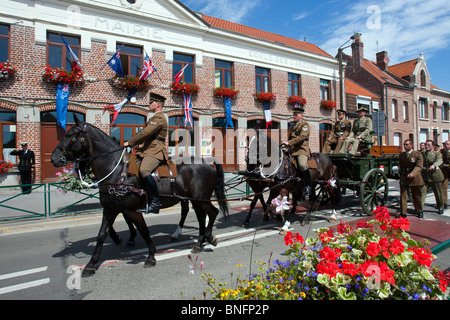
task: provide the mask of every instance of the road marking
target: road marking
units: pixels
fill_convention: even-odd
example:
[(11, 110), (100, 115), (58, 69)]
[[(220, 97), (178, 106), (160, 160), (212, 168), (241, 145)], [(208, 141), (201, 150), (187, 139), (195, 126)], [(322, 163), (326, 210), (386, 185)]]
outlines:
[[(46, 278), (37, 280), (24, 283), (6, 287), (0, 288), (0, 294), (3, 294), (21, 290), (42, 285), (46, 284), (50, 282), (50, 278)], [(27, 275), (46, 271), (49, 268), (46, 266), (44, 267), (36, 268), (27, 270), (0, 275), (0, 280), (2, 280), (14, 278)]]

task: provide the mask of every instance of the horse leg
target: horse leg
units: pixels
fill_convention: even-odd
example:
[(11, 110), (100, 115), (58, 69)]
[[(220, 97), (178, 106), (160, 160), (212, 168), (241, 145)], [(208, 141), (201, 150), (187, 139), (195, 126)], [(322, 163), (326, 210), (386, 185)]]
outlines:
[(128, 226), (130, 232), (130, 236), (127, 243), (127, 246), (134, 246), (135, 244), (135, 239), (137, 235), (137, 233), (132, 222), (127, 215), (123, 215), (124, 217), (124, 219)]
[(189, 203), (187, 200), (183, 200), (182, 202), (181, 200), (181, 218), (178, 225), (176, 230), (175, 231), (175, 232), (170, 235), (170, 239), (176, 241), (181, 234), (182, 233), (182, 229), (184, 225), (187, 215), (189, 211)]
[(155, 256), (156, 252), (156, 248), (153, 243), (151, 239), (149, 231), (146, 223), (143, 217), (142, 213), (135, 211), (128, 211), (125, 213), (129, 216), (130, 220), (136, 227), (146, 243), (149, 251), (149, 255), (146, 260), (144, 264), (144, 268), (147, 268), (155, 266), (156, 262)]
[(109, 231), (109, 235), (115, 244), (115, 245), (119, 246), (121, 244), (122, 240), (113, 227), (112, 225)]
[[(255, 196), (252, 201), (250, 207), (249, 212), (245, 220), (242, 225), (243, 227), (248, 228), (249, 228), (251, 216), (254, 209), (259, 198), (259, 196)], [(264, 201), (261, 202), (264, 203)]]
[(101, 252), (103, 247), (104, 241), (105, 241), (109, 231), (113, 224), (116, 217), (117, 217), (118, 213), (104, 209), (102, 223), (97, 237), (97, 241), (95, 249), (93, 254), (89, 262), (85, 267), (82, 273), (82, 277), (88, 277), (94, 275), (96, 271), (96, 267), (95, 266), (99, 260)]
[(208, 224), (206, 227), (205, 233), (205, 237), (208, 242), (214, 246), (217, 246), (218, 241), (216, 237), (212, 234), (212, 231), (214, 224), (216, 218), (219, 213), (219, 209), (215, 208), (212, 204), (213, 203), (208, 203), (210, 204), (204, 206), (207, 207), (207, 212), (209, 219)]
[(192, 202), (193, 207), (196, 214), (199, 225), (199, 236), (197, 242), (193, 247), (191, 250), (192, 253), (198, 253), (202, 251), (202, 246), (205, 240), (205, 229), (206, 229), (205, 225), (205, 221), (206, 217), (205, 212), (202, 207), (202, 206), (195, 202)]
[(331, 199), (332, 205), (332, 214), (330, 218), (329, 217), (328, 222), (332, 223), (333, 222), (337, 221), (337, 215), (336, 206), (335, 193), (333, 188), (330, 188), (329, 193)]

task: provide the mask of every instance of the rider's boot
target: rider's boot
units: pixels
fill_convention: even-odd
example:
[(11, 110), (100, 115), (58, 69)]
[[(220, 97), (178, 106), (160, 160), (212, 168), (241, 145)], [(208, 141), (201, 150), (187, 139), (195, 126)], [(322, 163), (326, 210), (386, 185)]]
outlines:
[(160, 200), (158, 188), (156, 182), (152, 176), (153, 175), (147, 175), (144, 179), (145, 184), (147, 193), (148, 201), (148, 212), (151, 213), (158, 214), (160, 209)]

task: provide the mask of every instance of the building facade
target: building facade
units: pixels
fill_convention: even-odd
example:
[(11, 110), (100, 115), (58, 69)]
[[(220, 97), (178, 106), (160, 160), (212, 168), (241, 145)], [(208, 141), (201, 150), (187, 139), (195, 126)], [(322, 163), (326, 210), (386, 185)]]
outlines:
[[(124, 0), (21, 1), (5, 0), (0, 15), (0, 62), (8, 61), (17, 70), (7, 78), (0, 79), (0, 123), (3, 133), (1, 150), (4, 158), (13, 160), (8, 153), (25, 140), (36, 155), (36, 182), (54, 181), (58, 170), (51, 165), (49, 156), (65, 132), (56, 123), (56, 85), (42, 77), (48, 67), (71, 71), (68, 54), (62, 39), (66, 41), (81, 63), (84, 80), (77, 85), (70, 85), (67, 118), (68, 127), (74, 123), (73, 115), (98, 127), (122, 144), (144, 127), (149, 116), (147, 106), (150, 91), (167, 96), (164, 110), (169, 122), (169, 148), (171, 155), (190, 154), (201, 156), (214, 156), (225, 165), (226, 171), (239, 170), (245, 167), (244, 157), (251, 129), (266, 128), (263, 103), (255, 100), (255, 92), (272, 92), (277, 98), (269, 104), (273, 122), (271, 136), (278, 141), (286, 140), (293, 107), (288, 102), (288, 97), (296, 95), (306, 98), (305, 116), (312, 128), (310, 143), (313, 152), (320, 152), (321, 136), (335, 119), (335, 109), (329, 110), (320, 108), (321, 99), (338, 101), (338, 65), (337, 60), (313, 44), (296, 40), (193, 12), (179, 1), (169, 0), (130, 1)], [(124, 75), (135, 76), (140, 74), (146, 53), (158, 70), (148, 79), (148, 85), (139, 89), (135, 95), (136, 101), (126, 103), (112, 125), (111, 112), (104, 111), (105, 106), (119, 103), (127, 97), (129, 90), (120, 87), (114, 73), (106, 63), (119, 48)], [(183, 97), (171, 89), (174, 75), (185, 67), (182, 81), (198, 85), (199, 92), (192, 95), (193, 124), (186, 127), (184, 123)], [(240, 92), (230, 105), (233, 128), (227, 125), (223, 99), (214, 95), (215, 87), (232, 87)]]

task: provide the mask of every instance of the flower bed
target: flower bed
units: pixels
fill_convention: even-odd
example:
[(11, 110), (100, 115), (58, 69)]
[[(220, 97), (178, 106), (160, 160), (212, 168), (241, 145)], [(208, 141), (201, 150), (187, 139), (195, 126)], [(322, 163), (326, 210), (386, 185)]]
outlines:
[(306, 105), (306, 99), (299, 96), (290, 96), (288, 99), (288, 103), (296, 107), (304, 107), (302, 106)]
[(7, 79), (13, 77), (17, 71), (9, 61), (4, 62), (0, 63), (0, 79)]
[(173, 93), (180, 94), (196, 94), (199, 92), (200, 88), (198, 85), (191, 83), (180, 82), (178, 83), (172, 82), (172, 84), (171, 89)]
[(327, 110), (330, 110), (336, 107), (337, 105), (336, 101), (330, 100), (321, 100), (320, 107)]
[(128, 90), (135, 89), (139, 90), (141, 89), (145, 89), (149, 87), (149, 83), (148, 80), (139, 80), (139, 77), (135, 76), (132, 76), (118, 77), (117, 76), (112, 79), (113, 81), (113, 85), (119, 88), (125, 89)]
[(385, 207), (379, 207), (374, 211), (376, 219), (369, 222), (359, 222), (354, 230), (341, 220), (336, 233), (326, 227), (315, 230), (318, 237), (303, 239), (302, 235), (289, 233), (284, 238), (285, 243), (290, 248), (283, 254), (287, 257), (286, 261), (276, 260), (273, 267), (261, 267), (258, 274), (253, 274), (249, 280), (238, 279), (236, 289), (225, 288), (225, 283), (216, 285), (215, 280), (209, 275), (205, 275), (214, 299), (311, 299), (348, 300), (403, 299), (407, 300), (448, 299), (446, 293), (450, 275), (430, 265), (436, 258), (430, 251), (424, 248), (424, 242), (413, 240), (406, 231), (409, 229), (409, 220), (401, 218), (391, 220), (389, 213)]
[(43, 80), (48, 82), (55, 83), (68, 83), (74, 85), (81, 85), (85, 83), (84, 76), (82, 70), (76, 68), (71, 71), (66, 71), (65, 69), (56, 67), (52, 68), (51, 66), (47, 65), (43, 75)]
[(275, 100), (276, 100), (276, 96), (274, 93), (268, 92), (262, 92), (260, 93), (255, 93), (254, 95), (256, 100), (262, 102), (271, 102)]
[(214, 95), (217, 97), (221, 97), (236, 98), (239, 92), (239, 90), (235, 90), (232, 88), (220, 87), (216, 87), (214, 90)]

